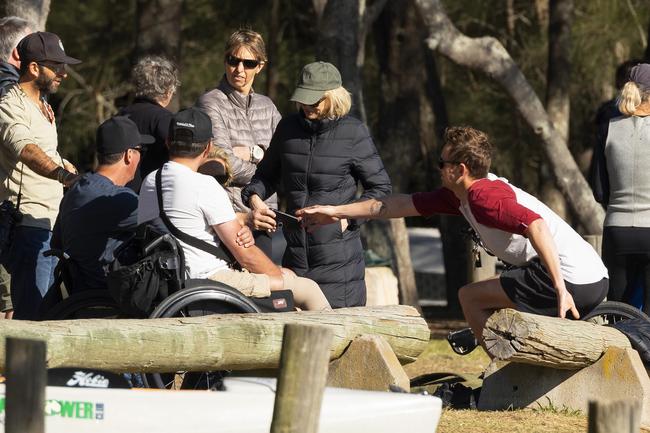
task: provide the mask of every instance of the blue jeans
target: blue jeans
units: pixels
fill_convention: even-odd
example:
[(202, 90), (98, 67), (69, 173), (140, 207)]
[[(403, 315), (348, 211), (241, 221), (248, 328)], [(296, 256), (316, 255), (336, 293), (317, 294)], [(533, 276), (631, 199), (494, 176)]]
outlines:
[(54, 280), (54, 269), (58, 261), (57, 257), (44, 257), (42, 253), (50, 249), (51, 231), (46, 229), (24, 226), (19, 226), (15, 228), (12, 246), (4, 260), (4, 264), (11, 275), (11, 296), (14, 309), (14, 319), (31, 320), (38, 320), (38, 310), (42, 300)]

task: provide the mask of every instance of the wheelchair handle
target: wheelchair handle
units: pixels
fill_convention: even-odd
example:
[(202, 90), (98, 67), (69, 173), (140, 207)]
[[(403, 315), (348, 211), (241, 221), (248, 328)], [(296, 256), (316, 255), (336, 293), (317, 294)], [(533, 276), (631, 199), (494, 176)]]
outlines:
[(154, 240), (144, 247), (144, 255), (148, 255), (152, 250), (164, 242), (168, 243), (172, 249), (174, 253), (177, 253), (176, 243), (173, 241), (173, 237), (169, 234), (164, 234)]

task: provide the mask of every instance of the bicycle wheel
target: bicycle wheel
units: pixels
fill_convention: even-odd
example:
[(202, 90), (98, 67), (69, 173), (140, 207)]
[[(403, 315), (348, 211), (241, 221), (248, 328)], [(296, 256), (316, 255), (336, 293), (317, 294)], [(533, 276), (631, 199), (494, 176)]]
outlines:
[(650, 317), (638, 308), (622, 302), (612, 301), (605, 301), (596, 307), (581, 319), (583, 320), (605, 325), (615, 323), (624, 320), (641, 318), (650, 321)]
[(121, 314), (119, 307), (108, 291), (101, 289), (95, 290), (88, 290), (77, 292), (55, 305), (41, 316), (41, 320), (67, 320), (97, 318), (118, 318)]
[[(160, 303), (152, 313), (149, 318), (190, 317), (196, 317), (213, 314), (250, 313), (260, 312), (259, 308), (251, 301), (238, 291), (222, 283), (207, 280), (188, 282), (191, 287), (186, 288), (170, 296)], [(199, 372), (178, 371), (173, 373), (152, 373), (143, 375), (143, 380), (146, 387), (165, 389), (196, 389), (218, 390), (222, 389), (222, 380), (225, 373), (220, 371)]]

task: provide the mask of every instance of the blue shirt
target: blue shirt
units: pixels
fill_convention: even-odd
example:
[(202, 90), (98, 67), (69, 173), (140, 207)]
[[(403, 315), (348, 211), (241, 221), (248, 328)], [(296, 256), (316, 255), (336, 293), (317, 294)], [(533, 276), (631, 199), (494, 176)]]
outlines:
[(138, 197), (131, 189), (115, 185), (111, 180), (97, 173), (87, 173), (80, 178), (65, 195), (61, 203), (58, 217), (54, 228), (52, 247), (60, 249), (69, 254), (73, 262), (71, 273), (74, 285), (73, 291), (106, 287), (106, 279), (103, 264), (112, 262), (114, 249), (131, 235), (137, 224)]

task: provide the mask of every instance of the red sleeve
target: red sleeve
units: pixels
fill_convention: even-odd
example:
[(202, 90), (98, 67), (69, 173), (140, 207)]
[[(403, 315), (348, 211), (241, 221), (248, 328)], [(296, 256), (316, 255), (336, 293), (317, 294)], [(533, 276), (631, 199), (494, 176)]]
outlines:
[(435, 214), (461, 215), (459, 209), (460, 203), (457, 197), (447, 188), (440, 188), (430, 192), (421, 192), (412, 194), (412, 200), (417, 212), (424, 216), (429, 216)]
[(520, 204), (517, 200), (515, 192), (505, 183), (501, 181), (488, 181), (479, 185), (475, 184), (470, 190), (468, 194), (468, 200), (470, 208), (477, 222), (486, 226), (512, 233), (518, 234), (524, 236), (530, 224), (534, 221), (541, 218), (539, 214)]

